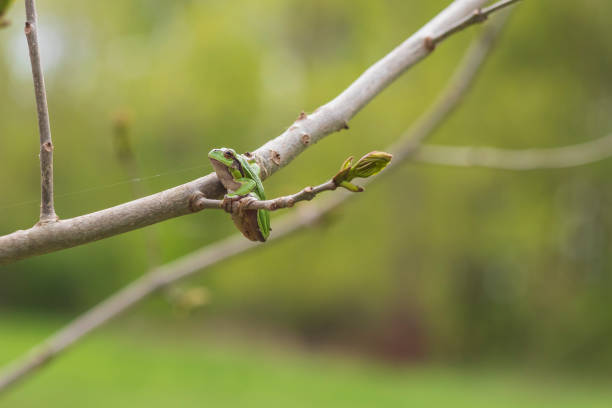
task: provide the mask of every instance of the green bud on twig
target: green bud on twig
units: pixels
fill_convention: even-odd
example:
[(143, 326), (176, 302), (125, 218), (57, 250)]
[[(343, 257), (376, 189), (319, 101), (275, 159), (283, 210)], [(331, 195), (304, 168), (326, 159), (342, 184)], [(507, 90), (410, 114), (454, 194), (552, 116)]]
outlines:
[(340, 171), (334, 176), (333, 181), (336, 186), (342, 187), (353, 192), (360, 192), (364, 190), (363, 188), (349, 182), (355, 177), (366, 178), (376, 174), (386, 167), (389, 162), (391, 161), (392, 155), (388, 153), (379, 151), (373, 151), (361, 157), (355, 164), (352, 164), (353, 158), (352, 156), (346, 159), (342, 165)]
[(366, 178), (376, 174), (386, 167), (389, 162), (391, 161), (392, 155), (388, 153), (384, 152), (376, 151), (372, 151), (364, 156), (351, 168), (354, 173), (354, 177)]

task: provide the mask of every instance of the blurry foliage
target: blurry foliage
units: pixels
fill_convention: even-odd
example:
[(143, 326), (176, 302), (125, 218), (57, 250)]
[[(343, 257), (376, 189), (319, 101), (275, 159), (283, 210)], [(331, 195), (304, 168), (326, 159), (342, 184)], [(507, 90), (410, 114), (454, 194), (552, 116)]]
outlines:
[[(215, 267), (200, 279), (215, 298), (200, 316), (218, 316), (271, 323), (294, 330), (310, 338), (350, 338), (384, 346), (388, 333), (421, 340), (405, 353), (410, 357), (469, 359), (490, 355), (558, 362), (612, 364), (612, 276), (612, 160), (574, 169), (521, 173), (408, 164), (377, 183), (314, 229)], [(143, 190), (152, 194), (210, 172), (205, 153), (215, 146), (228, 146), (244, 152), (279, 134), (302, 110), (311, 111), (336, 95), (372, 63), (402, 41), (448, 1), (268, 1), (256, 2), (174, 1), (77, 2), (60, 0), (39, 4), (40, 31), (56, 154), (55, 169), (58, 215), (67, 218), (131, 200), (130, 186), (113, 150), (113, 116), (117, 109), (129, 109), (132, 146), (143, 179)], [(612, 24), (612, 3), (606, 0), (583, 2), (522, 2), (468, 99), (432, 138), (435, 143), (490, 145), (513, 148), (580, 143), (612, 131)], [(145, 231), (139, 231), (0, 268), (0, 304), (5, 307), (82, 311), (143, 273), (147, 267)], [(477, 27), (452, 38), (373, 101), (351, 124), (351, 130), (330, 136), (265, 183), (271, 198), (322, 181), (348, 153), (384, 148), (423, 111), (447, 80)], [(0, 31), (0, 185), (1, 233), (32, 226), (38, 213), (38, 140), (26, 43), (19, 23)], [(235, 232), (227, 214), (205, 212), (158, 224), (162, 259), (168, 261)], [(23, 20), (23, 8), (14, 6), (7, 16), (13, 21)], [(369, 231), (372, 239), (345, 240), (359, 231)], [(163, 310), (149, 305), (150, 312)]]
[[(420, 365), (400, 368), (340, 355), (318, 354), (310, 352), (295, 353), (291, 339), (270, 338), (257, 331), (242, 328), (237, 332), (228, 332), (217, 325), (215, 333), (165, 319), (156, 322), (127, 319), (119, 324), (114, 324), (88, 339), (85, 346), (77, 347), (32, 378), (3, 396), (2, 406), (12, 408), (51, 407), (81, 407), (85, 401), (88, 408), (168, 407), (197, 408), (204, 406), (265, 408), (278, 406), (296, 408), (326, 407), (343, 408), (414, 406), (433, 407), (488, 408), (494, 400), (496, 408), (608, 408), (612, 395), (608, 379), (581, 375), (553, 375), (545, 370), (520, 370), (515, 367), (446, 367), (439, 365)], [(13, 313), (9, 315), (0, 314), (0, 362), (8, 360), (62, 324), (59, 316)], [(272, 351), (266, 341), (271, 341), (275, 347)], [(236, 338), (249, 339), (246, 345)]]
[(10, 7), (12, 4), (14, 0), (0, 0), (0, 29), (1, 29), (9, 25), (10, 21), (6, 20), (4, 17), (8, 12)]

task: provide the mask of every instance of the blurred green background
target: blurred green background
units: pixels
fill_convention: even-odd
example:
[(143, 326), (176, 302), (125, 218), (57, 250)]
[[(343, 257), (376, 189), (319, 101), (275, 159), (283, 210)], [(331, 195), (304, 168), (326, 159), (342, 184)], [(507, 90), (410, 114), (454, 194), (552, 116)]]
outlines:
[[(204, 286), (208, 300), (205, 306), (186, 313), (171, 301), (172, 295), (156, 296), (83, 343), (41, 375), (10, 393), (7, 406), (82, 406), (83, 398), (94, 395), (100, 406), (162, 406), (181, 400), (181, 406), (221, 405), (358, 406), (411, 404), (437, 406), (484, 406), (492, 401), (509, 406), (610, 406), (612, 394), (607, 385), (612, 372), (612, 159), (577, 168), (520, 172), (408, 164), (377, 182), (321, 225), (215, 267), (176, 288), (174, 293)], [(334, 97), (362, 72), (440, 11), (449, 1), (345, 0), (279, 1), (159, 1), (85, 2), (39, 1), (39, 27), (55, 151), (56, 210), (61, 219), (92, 212), (189, 181), (211, 171), (205, 153), (220, 145), (250, 151), (283, 131), (302, 110), (311, 111)], [(522, 1), (466, 101), (430, 139), (432, 143), (520, 148), (562, 146), (599, 138), (612, 131), (612, 3), (606, 0), (582, 2)], [(235, 232), (226, 214), (205, 211), (99, 242), (0, 267), (0, 363), (7, 362), (76, 316), (144, 273), (152, 263), (166, 262)], [(351, 123), (351, 130), (331, 135), (266, 182), (268, 194), (276, 197), (328, 179), (346, 156), (385, 148), (429, 106), (456, 66), (467, 45), (483, 29), (478, 26), (452, 37), (368, 105)], [(0, 30), (0, 234), (32, 226), (38, 217), (39, 178), (37, 125), (27, 49), (22, 27), (23, 5), (18, 1), (6, 17), (13, 24)], [(117, 155), (115, 126), (119, 117), (124, 121), (135, 158), (127, 164)]]

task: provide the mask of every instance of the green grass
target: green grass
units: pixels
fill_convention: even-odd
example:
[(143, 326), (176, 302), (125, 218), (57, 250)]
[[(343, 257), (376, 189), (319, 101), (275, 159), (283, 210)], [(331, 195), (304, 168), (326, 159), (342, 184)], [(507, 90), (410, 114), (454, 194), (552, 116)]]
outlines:
[[(0, 407), (188, 407), (311, 407), (315, 406), (344, 407), (402, 406), (419, 407), (609, 407), (612, 403), (612, 389), (601, 382), (593, 383), (578, 379), (548, 377), (544, 379), (531, 374), (514, 371), (431, 367), (400, 369), (338, 356), (322, 355), (284, 348), (275, 351), (272, 346), (253, 345), (247, 340), (225, 342), (204, 339), (199, 335), (170, 328), (159, 331), (120, 324), (93, 336), (31, 378), (0, 398)], [(22, 316), (12, 318), (0, 315), (0, 363), (5, 363), (34, 344), (60, 324), (56, 319), (43, 321)]]

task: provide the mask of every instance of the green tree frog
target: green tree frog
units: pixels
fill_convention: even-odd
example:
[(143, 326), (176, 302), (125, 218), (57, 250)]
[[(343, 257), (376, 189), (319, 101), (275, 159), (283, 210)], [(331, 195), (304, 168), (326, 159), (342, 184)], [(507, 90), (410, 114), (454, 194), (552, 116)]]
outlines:
[[(228, 192), (224, 200), (240, 200), (247, 196), (257, 200), (266, 200), (262, 182), (260, 176), (260, 168), (251, 156), (238, 154), (231, 148), (220, 148), (209, 151), (208, 156), (219, 179)], [(269, 212), (263, 209), (255, 210), (241, 210), (231, 212), (232, 220), (245, 237), (253, 241), (265, 242), (271, 232)]]

